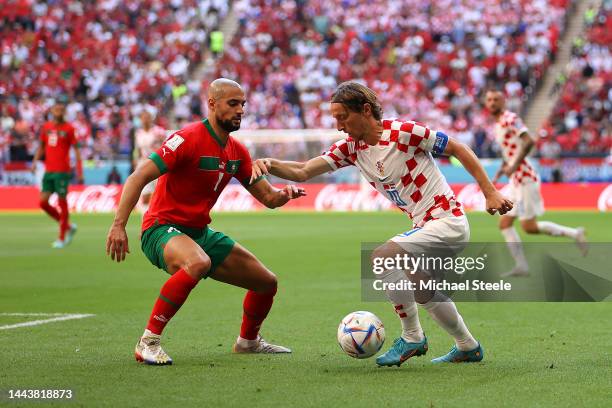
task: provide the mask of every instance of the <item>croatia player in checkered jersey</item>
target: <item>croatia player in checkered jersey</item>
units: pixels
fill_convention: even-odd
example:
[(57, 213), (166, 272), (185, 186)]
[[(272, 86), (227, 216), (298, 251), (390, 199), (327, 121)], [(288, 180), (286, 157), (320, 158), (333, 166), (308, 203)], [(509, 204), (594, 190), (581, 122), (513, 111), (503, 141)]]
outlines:
[(588, 251), (584, 227), (572, 228), (547, 221), (537, 221), (537, 217), (544, 213), (544, 208), (540, 190), (540, 178), (534, 167), (527, 158), (535, 143), (522, 121), (518, 115), (505, 109), (505, 99), (501, 91), (492, 89), (487, 91), (485, 103), (488, 110), (495, 120), (495, 138), (501, 149), (503, 164), (492, 181), (496, 182), (501, 176), (506, 175), (510, 180), (510, 197), (515, 204), (515, 208), (500, 218), (499, 227), (507, 243), (515, 262), (514, 268), (503, 276), (529, 276), (528, 264), (524, 254), (520, 237), (513, 226), (514, 221), (518, 216), (522, 229), (529, 234), (545, 234), (553, 236), (563, 236), (573, 238), (584, 256)]
[[(432, 155), (454, 155), (475, 178), (485, 194), (488, 212), (504, 214), (512, 209), (512, 202), (501, 195), (490, 181), (474, 153), (465, 145), (447, 137), (443, 132), (433, 130), (414, 121), (382, 120), (382, 110), (375, 93), (367, 87), (355, 82), (345, 82), (338, 87), (331, 99), (331, 112), (337, 123), (337, 128), (351, 136), (337, 142), (325, 153), (304, 163), (283, 161), (267, 158), (253, 162), (253, 180), (264, 173), (295, 181), (304, 181), (321, 174), (352, 165), (356, 166), (373, 187), (393, 202), (412, 219), (414, 226), (412, 230), (397, 235), (375, 250), (372, 257), (393, 257), (397, 254), (412, 253), (416, 255), (437, 246), (461, 248), (469, 241), (469, 226), (463, 209), (433, 159)], [(466, 362), (483, 360), (483, 349), (470, 333), (452, 301), (439, 292), (422, 290), (387, 291), (386, 295), (393, 304), (403, 328), (401, 337), (396, 340), (389, 351), (377, 358), (376, 363), (381, 366), (399, 365), (411, 357), (425, 354), (428, 349), (427, 339), (422, 331), (418, 316), (417, 303), (427, 310), (433, 319), (455, 339), (455, 344), (449, 353), (431, 361), (438, 362)], [(386, 281), (406, 280), (406, 271), (389, 270), (381, 277)], [(410, 278), (413, 282), (431, 279), (424, 271), (411, 271)]]

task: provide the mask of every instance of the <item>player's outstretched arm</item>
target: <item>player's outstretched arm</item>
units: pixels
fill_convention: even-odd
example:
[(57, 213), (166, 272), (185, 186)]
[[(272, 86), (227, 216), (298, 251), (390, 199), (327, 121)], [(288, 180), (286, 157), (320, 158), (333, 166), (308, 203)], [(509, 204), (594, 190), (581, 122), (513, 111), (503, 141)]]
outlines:
[(535, 146), (535, 142), (528, 132), (523, 132), (520, 136), (521, 142), (521, 146), (516, 158), (512, 163), (504, 163), (501, 170), (503, 174), (509, 177), (514, 173), (533, 148)]
[(125, 228), (131, 212), (138, 202), (141, 193), (146, 184), (160, 176), (161, 174), (156, 164), (151, 160), (147, 160), (139, 166), (136, 169), (127, 179), (124, 185), (118, 208), (108, 234), (106, 244), (106, 253), (111, 256), (111, 259), (120, 262), (124, 260), (126, 255), (129, 251), (127, 234)]
[(44, 143), (42, 140), (34, 155), (31, 165), (31, 171), (34, 175), (36, 171), (37, 162), (41, 159), (44, 149)]
[(511, 210), (513, 206), (513, 202), (502, 196), (489, 179), (485, 171), (477, 157), (471, 149), (466, 145), (453, 139), (449, 138), (448, 143), (444, 151), (444, 155), (451, 155), (457, 158), (468, 172), (472, 175), (479, 185), (486, 199), (486, 208), (489, 213), (493, 214), (497, 212), (502, 215)]
[(281, 189), (275, 189), (266, 179), (262, 179), (247, 187), (247, 190), (260, 202), (269, 208), (276, 208), (285, 205), (290, 200), (305, 196), (306, 192), (303, 188), (292, 185), (288, 185)]
[(258, 159), (253, 162), (253, 168), (251, 182), (262, 175), (267, 175), (271, 174), (282, 179), (299, 182), (304, 182), (314, 177), (333, 170), (328, 163), (321, 155), (305, 162), (283, 161), (271, 158)]

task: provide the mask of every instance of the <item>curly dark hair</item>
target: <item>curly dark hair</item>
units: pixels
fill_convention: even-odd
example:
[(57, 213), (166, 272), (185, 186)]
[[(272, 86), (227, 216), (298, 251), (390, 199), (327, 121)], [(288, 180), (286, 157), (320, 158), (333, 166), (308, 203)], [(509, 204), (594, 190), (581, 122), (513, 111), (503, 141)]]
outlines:
[(348, 81), (340, 84), (330, 99), (332, 103), (340, 103), (346, 106), (350, 110), (355, 112), (362, 113), (367, 102), (371, 107), (373, 117), (377, 120), (381, 120), (383, 111), (376, 94), (373, 90), (355, 81)]

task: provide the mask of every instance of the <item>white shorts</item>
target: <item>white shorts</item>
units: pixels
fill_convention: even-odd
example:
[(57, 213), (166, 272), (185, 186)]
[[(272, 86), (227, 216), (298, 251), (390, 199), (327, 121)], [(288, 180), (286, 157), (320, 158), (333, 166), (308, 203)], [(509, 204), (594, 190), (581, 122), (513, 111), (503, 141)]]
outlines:
[[(409, 254), (416, 257), (423, 256), (441, 257), (454, 256), (465, 248), (469, 241), (470, 235), (469, 224), (465, 216), (450, 216), (445, 218), (429, 221), (422, 227), (413, 229), (397, 235), (389, 240), (399, 245), (399, 246)], [(405, 272), (401, 270), (393, 269), (385, 272), (379, 276), (386, 282), (399, 282), (407, 279)], [(423, 270), (424, 272), (436, 277), (434, 270)]]
[(469, 223), (466, 216), (450, 216), (440, 219), (432, 220), (428, 222), (421, 228), (416, 228), (397, 235), (389, 240), (396, 243), (409, 253), (422, 252), (427, 252), (431, 247), (435, 246), (439, 248), (443, 246), (455, 252), (463, 250), (469, 241), (470, 235)]
[(521, 220), (531, 219), (544, 214), (544, 208), (543, 201), (540, 190), (540, 182), (533, 182), (519, 185), (511, 184), (509, 189), (508, 198), (513, 201), (514, 205), (513, 209), (505, 215), (513, 217), (517, 217)]
[(149, 195), (153, 194), (157, 183), (157, 179), (155, 179), (147, 184), (143, 189), (141, 194), (144, 195)]

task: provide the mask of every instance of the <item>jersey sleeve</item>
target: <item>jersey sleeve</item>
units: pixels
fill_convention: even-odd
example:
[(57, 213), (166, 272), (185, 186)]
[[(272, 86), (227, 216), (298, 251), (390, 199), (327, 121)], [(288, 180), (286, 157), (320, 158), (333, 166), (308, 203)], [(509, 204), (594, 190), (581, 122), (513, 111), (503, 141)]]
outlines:
[(336, 142), (325, 152), (321, 156), (330, 166), (333, 171), (345, 167), (355, 165), (356, 155), (356, 150), (355, 141), (350, 137)]
[(398, 149), (407, 152), (410, 147), (412, 147), (416, 150), (417, 148), (427, 152), (431, 152), (435, 155), (442, 155), (448, 142), (448, 136), (442, 132), (433, 130), (421, 123), (412, 121), (406, 121), (401, 124), (398, 137)]
[(181, 164), (180, 163), (188, 158), (190, 150), (188, 146), (187, 136), (179, 132), (176, 132), (170, 137), (155, 151), (149, 157), (156, 165), (162, 174), (172, 170)]

